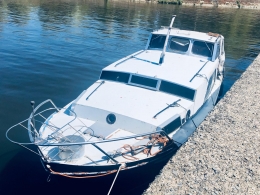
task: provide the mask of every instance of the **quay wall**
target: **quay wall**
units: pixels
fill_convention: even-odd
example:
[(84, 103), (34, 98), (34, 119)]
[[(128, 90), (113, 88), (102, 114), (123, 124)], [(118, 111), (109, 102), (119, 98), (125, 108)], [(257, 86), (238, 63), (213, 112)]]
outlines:
[(230, 8), (255, 9), (260, 9), (260, 0), (108, 0), (111, 1), (121, 1), (137, 3), (153, 3), (172, 4), (180, 4), (184, 6), (191, 6), (210, 7)]
[(148, 188), (143, 195), (161, 194), (166, 195), (183, 195), (208, 194), (212, 195), (225, 194), (260, 194), (260, 83), (260, 53), (254, 61), (219, 102), (188, 140), (168, 162)]

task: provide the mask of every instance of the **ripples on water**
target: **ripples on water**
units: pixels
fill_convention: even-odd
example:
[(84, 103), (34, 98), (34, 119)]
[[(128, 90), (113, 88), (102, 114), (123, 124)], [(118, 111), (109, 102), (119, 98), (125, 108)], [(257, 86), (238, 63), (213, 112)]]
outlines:
[[(5, 1), (1, 0), (0, 5), (0, 121), (1, 126), (0, 133), (0, 191), (4, 189), (4, 194), (8, 194), (8, 190), (14, 193), (16, 189), (7, 187), (15, 184), (20, 188), (24, 186), (41, 187), (44, 191), (53, 190), (56, 184), (61, 192), (66, 192), (59, 181), (53, 184), (45, 184), (46, 176), (39, 163), (38, 158), (6, 141), (4, 134), (7, 128), (23, 119), (28, 117), (30, 110), (29, 100), (34, 100), (38, 103), (48, 98), (52, 98), (58, 106), (63, 106), (76, 97), (93, 82), (98, 78), (100, 70), (109, 64), (136, 51), (144, 48), (150, 31), (157, 29), (161, 26), (169, 25), (172, 13), (177, 15), (174, 26), (182, 29), (221, 33), (225, 38), (226, 62), (226, 77), (224, 83), (225, 93), (239, 77), (260, 51), (260, 38), (259, 34), (260, 26), (260, 12), (252, 10), (206, 8), (163, 5), (124, 3), (105, 1), (49, 1), (45, 0), (41, 1)], [(133, 187), (123, 189), (119, 186), (115, 186), (115, 192), (121, 193)], [(148, 183), (158, 173), (160, 167), (149, 176)], [(74, 185), (85, 184), (86, 180), (74, 182), (67, 185)]]

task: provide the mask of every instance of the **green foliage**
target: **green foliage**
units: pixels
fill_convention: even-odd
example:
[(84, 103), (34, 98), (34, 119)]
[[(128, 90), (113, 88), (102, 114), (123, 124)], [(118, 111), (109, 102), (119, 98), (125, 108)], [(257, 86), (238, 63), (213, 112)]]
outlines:
[(184, 0), (158, 0), (158, 3), (163, 4), (169, 4), (182, 5), (183, 1)]

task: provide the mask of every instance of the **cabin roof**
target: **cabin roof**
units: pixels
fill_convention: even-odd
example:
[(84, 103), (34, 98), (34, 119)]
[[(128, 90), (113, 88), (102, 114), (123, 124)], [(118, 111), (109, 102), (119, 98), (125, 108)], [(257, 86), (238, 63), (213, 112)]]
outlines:
[[(154, 64), (150, 62), (158, 63), (161, 55), (161, 51), (153, 50), (147, 50), (137, 55), (133, 58), (131, 58), (121, 63), (116, 62), (104, 68), (103, 70), (110, 71), (126, 72), (128, 73), (141, 75), (158, 79), (164, 80), (188, 87), (196, 90), (201, 83), (201, 79), (197, 78), (190, 82), (190, 81), (194, 76), (206, 63), (210, 65), (212, 62), (205, 59), (198, 58), (193, 56), (189, 56), (175, 53), (166, 52), (163, 64), (159, 65)], [(199, 73), (203, 73), (203, 71)]]
[[(126, 116), (135, 119), (140, 120), (153, 125), (158, 126), (163, 123), (167, 119), (172, 117), (177, 113), (181, 113), (186, 111), (181, 107), (172, 107), (162, 112), (156, 119), (152, 117), (165, 108), (170, 104), (179, 99), (181, 99), (180, 104), (188, 110), (193, 104), (193, 102), (179, 97), (157, 91), (149, 90), (142, 88), (132, 86), (128, 85), (123, 85), (119, 83), (107, 81), (102, 85), (93, 93), (92, 93), (101, 82), (96, 82), (86, 90), (82, 96), (78, 99), (76, 103), (80, 105), (92, 107), (99, 109), (108, 111)], [(91, 93), (91, 95), (86, 101), (86, 99)]]
[[(212, 33), (206, 33), (194, 31), (182, 30), (173, 28), (169, 34), (173, 36), (184, 37), (192, 39), (200, 40), (208, 42), (212, 42), (212, 43), (216, 41), (218, 37), (218, 34)], [(167, 35), (168, 30), (167, 28), (163, 28), (152, 32), (152, 34), (162, 34)]]

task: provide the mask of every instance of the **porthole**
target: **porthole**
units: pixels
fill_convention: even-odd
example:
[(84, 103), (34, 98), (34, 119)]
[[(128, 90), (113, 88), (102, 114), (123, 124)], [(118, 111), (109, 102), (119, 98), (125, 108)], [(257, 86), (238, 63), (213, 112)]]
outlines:
[(107, 123), (110, 124), (114, 124), (116, 120), (116, 116), (113, 114), (109, 114), (106, 118)]

